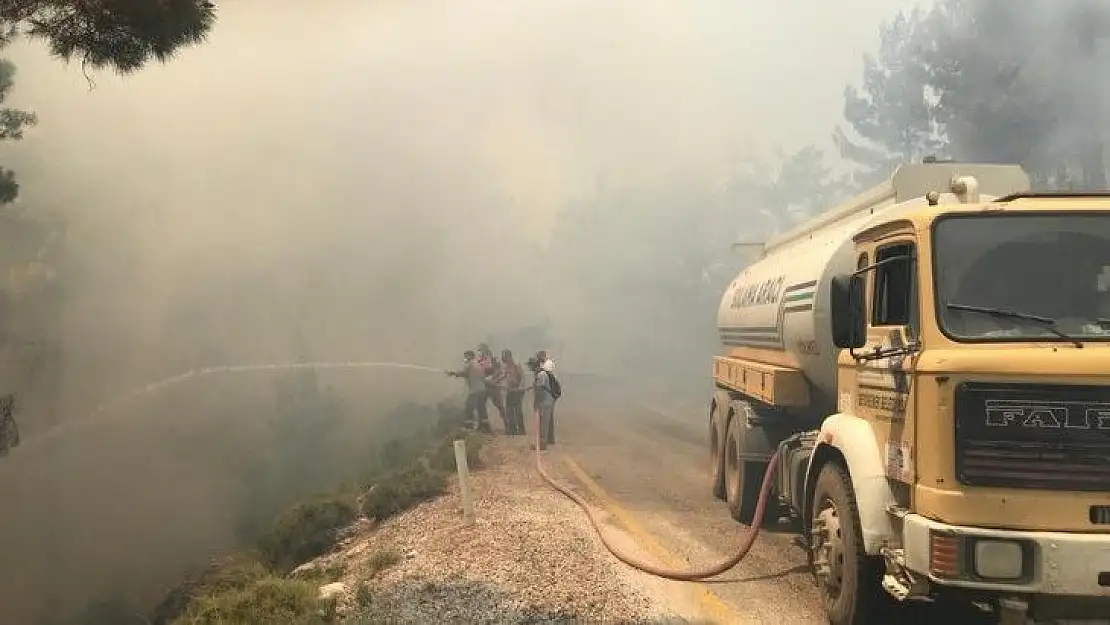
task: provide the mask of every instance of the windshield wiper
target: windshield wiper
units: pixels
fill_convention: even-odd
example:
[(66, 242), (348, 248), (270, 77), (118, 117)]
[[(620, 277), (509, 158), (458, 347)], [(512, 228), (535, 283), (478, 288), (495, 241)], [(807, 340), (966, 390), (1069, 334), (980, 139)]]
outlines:
[(1057, 326), (1056, 320), (1051, 318), (1018, 311), (997, 308), (973, 306), (955, 303), (946, 303), (945, 308), (950, 309), (978, 313), (1001, 318), (1025, 320), (1035, 323), (1059, 337), (1071, 342), (1078, 348), (1084, 347), (1082, 342), (1060, 330)]

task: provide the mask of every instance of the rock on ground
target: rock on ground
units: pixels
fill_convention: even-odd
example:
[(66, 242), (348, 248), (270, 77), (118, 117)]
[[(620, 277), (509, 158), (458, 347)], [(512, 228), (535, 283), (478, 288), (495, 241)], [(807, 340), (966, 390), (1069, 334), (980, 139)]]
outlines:
[(317, 567), (343, 567), (343, 592), (338, 595), (339, 612), (352, 622), (428, 623), (433, 622), (499, 623), (612, 622), (682, 622), (636, 585), (621, 565), (606, 552), (580, 508), (547, 486), (536, 473), (526, 439), (495, 436), (481, 451), (486, 469), (471, 473), (477, 517), (473, 526), (463, 525), (458, 488), (454, 480), (447, 494), (374, 527), (366, 523), (356, 526), (337, 552), (314, 563)]

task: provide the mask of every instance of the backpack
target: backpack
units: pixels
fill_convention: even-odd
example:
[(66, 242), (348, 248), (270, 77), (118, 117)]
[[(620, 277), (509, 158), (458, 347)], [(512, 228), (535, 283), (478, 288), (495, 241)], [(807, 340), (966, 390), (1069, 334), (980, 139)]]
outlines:
[(549, 389), (553, 399), (558, 400), (561, 396), (561, 384), (551, 371), (546, 371), (549, 381)]

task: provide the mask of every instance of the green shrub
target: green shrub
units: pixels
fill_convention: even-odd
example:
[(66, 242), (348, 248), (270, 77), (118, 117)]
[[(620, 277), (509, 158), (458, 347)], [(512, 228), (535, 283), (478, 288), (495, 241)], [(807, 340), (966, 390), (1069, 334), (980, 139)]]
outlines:
[(260, 542), (260, 549), (266, 561), (278, 571), (288, 571), (300, 564), (326, 553), (336, 545), (338, 532), (353, 523), (358, 517), (357, 507), (352, 498), (344, 495), (333, 495), (298, 504), (279, 517), (270, 531)]
[(380, 572), (399, 563), (402, 559), (402, 555), (393, 550), (386, 549), (377, 551), (370, 557), (367, 563), (367, 573), (369, 577), (374, 577)]
[(400, 488), (396, 483), (386, 480), (370, 487), (363, 499), (361, 510), (367, 518), (381, 521), (403, 510), (407, 503), (403, 499), (403, 494)]
[(369, 608), (373, 603), (373, 593), (368, 584), (364, 582), (360, 582), (357, 589), (355, 597), (357, 605), (361, 608)]
[[(244, 553), (216, 562), (196, 578), (186, 581), (171, 591), (152, 613), (153, 625), (207, 623), (241, 624), (268, 623), (315, 624), (335, 619), (335, 602), (318, 598), (318, 586), (342, 575), (341, 564), (304, 572), (289, 580), (278, 576), (334, 548), (340, 531), (356, 520), (358, 511), (355, 495), (365, 489), (347, 484), (342, 493), (316, 498), (293, 507), (278, 517), (259, 542), (258, 557)], [(457, 437), (467, 440), (468, 463), (471, 468), (479, 468), (482, 437), (463, 428), (462, 407), (455, 399), (439, 403), (435, 409), (408, 404), (391, 412), (387, 441), (365, 466), (367, 478), (359, 482), (375, 484), (364, 496), (362, 510), (369, 518), (382, 520), (443, 492), (447, 484), (444, 474), (455, 472), (453, 442)], [(118, 602), (102, 602), (89, 610), (88, 622), (128, 622), (127, 610)], [(368, 564), (370, 577), (400, 561), (401, 556), (392, 550), (373, 553)], [(371, 589), (364, 583), (359, 584), (356, 599), (365, 608), (372, 602)]]
[(293, 572), (289, 578), (313, 583), (320, 586), (341, 580), (346, 569), (344, 562), (336, 562), (325, 566), (321, 566), (307, 567)]
[(176, 621), (174, 625), (185, 625), (217, 623), (229, 625), (252, 625), (262, 623), (277, 623), (303, 625), (327, 622), (334, 612), (334, 601), (320, 600), (317, 586), (309, 582), (285, 579), (273, 576), (253, 581), (248, 586), (198, 597), (190, 603), (184, 615)]
[(362, 512), (368, 518), (382, 521), (420, 502), (439, 495), (446, 489), (446, 480), (442, 474), (430, 470), (421, 462), (413, 462), (403, 470), (387, 477), (371, 487), (364, 497), (362, 505)]
[(270, 573), (266, 567), (256, 559), (245, 554), (241, 554), (213, 562), (208, 568), (197, 577), (186, 581), (171, 591), (155, 609), (151, 619), (152, 625), (162, 625), (172, 622), (183, 614), (191, 602), (198, 597), (222, 593), (246, 588), (256, 581), (269, 577)]
[(460, 439), (464, 440), (466, 444), (467, 465), (471, 469), (478, 469), (482, 467), (480, 453), (483, 443), (483, 438), (475, 433), (460, 429), (455, 431), (452, 435), (442, 439), (429, 456), (429, 465), (434, 470), (453, 473), (457, 470), (454, 449), (454, 441)]

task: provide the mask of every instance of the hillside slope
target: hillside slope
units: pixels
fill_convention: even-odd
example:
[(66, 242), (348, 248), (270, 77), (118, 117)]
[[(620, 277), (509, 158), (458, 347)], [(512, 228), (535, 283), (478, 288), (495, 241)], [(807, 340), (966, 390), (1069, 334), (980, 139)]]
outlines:
[(593, 533), (586, 518), (574, 504), (546, 486), (536, 473), (526, 440), (496, 436), (481, 449), (485, 468), (472, 474), (478, 519), (469, 527), (462, 522), (457, 481), (453, 480), (446, 494), (377, 525), (361, 520), (335, 551), (300, 568), (339, 572), (338, 581), (322, 587), (324, 594), (335, 594), (339, 616), (349, 621), (508, 623), (538, 623), (574, 620), (593, 622), (680, 622), (636, 578), (635, 574), (610, 556)]

